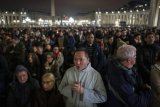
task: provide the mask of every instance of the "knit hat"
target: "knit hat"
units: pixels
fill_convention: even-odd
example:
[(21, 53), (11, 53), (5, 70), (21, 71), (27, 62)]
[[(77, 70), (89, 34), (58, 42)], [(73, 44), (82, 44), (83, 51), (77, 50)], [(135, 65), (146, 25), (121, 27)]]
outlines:
[(28, 70), (25, 66), (21, 65), (17, 65), (15, 72), (17, 73), (23, 71), (29, 72), (28, 71)]

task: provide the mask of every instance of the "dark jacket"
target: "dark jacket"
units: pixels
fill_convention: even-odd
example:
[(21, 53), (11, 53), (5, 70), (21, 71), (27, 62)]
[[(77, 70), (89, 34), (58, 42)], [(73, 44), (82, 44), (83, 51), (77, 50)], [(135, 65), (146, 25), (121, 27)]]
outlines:
[(15, 76), (13, 81), (12, 81), (10, 85), (8, 97), (7, 102), (7, 107), (32, 107), (33, 95), (33, 94), (35, 91), (35, 90), (39, 88), (39, 84), (37, 80), (32, 78), (30, 74), (29, 73), (28, 71), (29, 78), (28, 76), (28, 80), (27, 82), (23, 84), (19, 83), (16, 77), (16, 75), (13, 76)]
[(42, 89), (38, 89), (35, 94), (34, 102), (34, 106), (32, 107), (64, 107), (64, 105), (63, 96), (57, 91), (59, 90), (54, 89), (48, 92), (46, 92)]
[[(99, 72), (102, 73), (103, 72), (103, 68), (104, 68), (106, 62), (106, 58), (104, 54), (103, 53), (103, 52), (100, 48), (95, 42), (91, 47), (93, 48), (93, 53), (91, 53), (89, 52), (89, 56), (92, 56), (90, 58), (91, 66)], [(86, 42), (80, 47), (83, 47), (87, 49), (89, 51), (89, 47), (90, 47), (88, 43)]]
[(9, 75), (8, 76), (9, 73), (7, 61), (4, 56), (0, 54), (0, 103), (1, 107), (5, 107), (5, 105), (7, 94), (8, 89)]
[(108, 93), (108, 101), (106, 102), (107, 107), (148, 107), (150, 105), (151, 101), (151, 92), (150, 90), (146, 88), (147, 89), (142, 88), (143, 85), (141, 79), (135, 70), (136, 69), (128, 69), (123, 66), (116, 60), (111, 60), (108, 65), (108, 73), (106, 77), (106, 79), (107, 83), (109, 79), (109, 82), (112, 87), (119, 95), (124, 102), (123, 102), (116, 97), (113, 93), (113, 91), (109, 90)]
[(139, 48), (137, 52), (137, 63), (138, 71), (141, 75), (144, 82), (148, 84), (150, 84), (150, 78), (151, 64), (152, 66), (155, 62), (156, 55), (156, 51), (157, 49), (155, 45), (147, 45), (145, 44)]
[[(23, 42), (19, 41), (21, 42), (17, 43), (15, 47), (13, 46), (9, 46), (6, 51), (6, 57), (8, 61), (10, 71), (12, 71), (14, 70), (16, 66), (20, 64), (24, 64), (25, 62), (25, 44), (24, 46)], [(12, 73), (11, 75), (13, 76), (13, 71)]]

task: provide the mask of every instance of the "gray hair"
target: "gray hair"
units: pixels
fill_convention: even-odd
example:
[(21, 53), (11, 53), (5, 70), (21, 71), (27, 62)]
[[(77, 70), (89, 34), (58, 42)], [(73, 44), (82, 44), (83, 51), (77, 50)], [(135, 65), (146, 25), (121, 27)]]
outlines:
[(129, 58), (134, 57), (135, 54), (136, 56), (136, 48), (134, 46), (130, 45), (129, 45), (123, 44), (125, 45), (120, 46), (117, 51), (117, 56), (119, 60), (125, 60)]

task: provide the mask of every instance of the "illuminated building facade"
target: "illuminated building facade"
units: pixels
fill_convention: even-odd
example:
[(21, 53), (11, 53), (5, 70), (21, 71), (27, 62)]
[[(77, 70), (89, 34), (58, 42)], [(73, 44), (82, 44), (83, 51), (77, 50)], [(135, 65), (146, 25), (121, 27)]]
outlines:
[(7, 27), (33, 27), (39, 27), (62, 26), (99, 26), (116, 27), (120, 27), (122, 26), (127, 27), (144, 26), (144, 27), (148, 26), (152, 27), (156, 27), (160, 28), (160, 0), (151, 0), (150, 5), (149, 7), (149, 4), (139, 5), (136, 6), (132, 9), (126, 9), (122, 8), (116, 11), (106, 11), (106, 12), (98, 10), (97, 12), (91, 12), (83, 14), (80, 14), (74, 17), (66, 16), (56, 16), (55, 13), (55, 0), (51, 0), (51, 14), (45, 14), (41, 12), (24, 12), (26, 11), (18, 12), (10, 12), (4, 11), (6, 12), (0, 12), (0, 26)]

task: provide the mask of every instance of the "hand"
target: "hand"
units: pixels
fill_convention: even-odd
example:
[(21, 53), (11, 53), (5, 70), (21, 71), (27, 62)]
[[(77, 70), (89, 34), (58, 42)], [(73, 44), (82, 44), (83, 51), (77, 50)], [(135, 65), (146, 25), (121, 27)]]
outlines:
[(77, 83), (74, 83), (71, 87), (72, 90), (78, 93), (83, 94), (84, 92), (84, 88), (79, 82), (75, 82)]
[(149, 90), (148, 89), (150, 90), (151, 88), (152, 87), (147, 84), (145, 84), (141, 87), (145, 90)]
[(147, 89), (151, 89), (151, 86), (147, 84), (145, 84)]
[(14, 48), (16, 45), (15, 43), (12, 44)]
[(14, 50), (13, 50), (9, 52), (11, 53), (10, 54), (14, 53)]
[(138, 43), (138, 40), (136, 39), (133, 40), (137, 43)]

